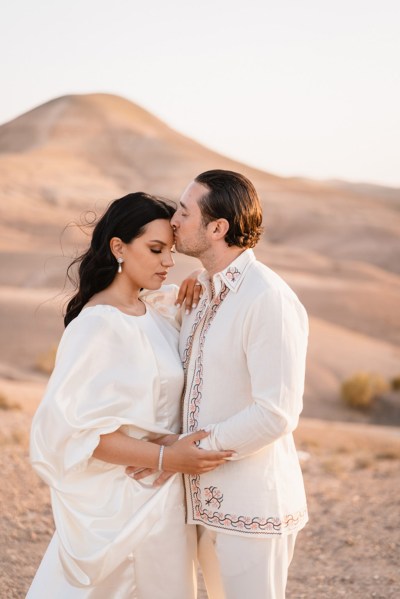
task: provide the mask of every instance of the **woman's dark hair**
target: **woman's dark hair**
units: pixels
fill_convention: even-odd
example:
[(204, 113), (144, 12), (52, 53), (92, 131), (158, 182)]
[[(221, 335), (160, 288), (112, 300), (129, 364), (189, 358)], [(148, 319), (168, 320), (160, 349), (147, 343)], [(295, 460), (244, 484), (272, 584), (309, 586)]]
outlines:
[(209, 192), (204, 195), (199, 202), (203, 222), (205, 226), (211, 221), (223, 218), (229, 222), (229, 229), (225, 237), (226, 243), (230, 246), (236, 246), (242, 248), (251, 248), (256, 245), (262, 232), (262, 209), (258, 195), (251, 181), (241, 174), (225, 170), (209, 170), (197, 176), (194, 180), (208, 188)]
[(73, 283), (74, 280), (70, 273), (74, 265), (79, 265), (77, 281), (75, 284), (76, 292), (68, 302), (64, 319), (66, 327), (79, 313), (92, 296), (108, 287), (113, 281), (118, 269), (118, 264), (110, 249), (110, 240), (114, 237), (118, 237), (125, 243), (129, 243), (134, 239), (142, 235), (147, 224), (154, 220), (161, 219), (170, 220), (175, 212), (175, 208), (161, 200), (142, 192), (129, 194), (112, 202), (96, 224), (94, 228), (89, 249), (74, 260), (67, 269), (67, 276)]

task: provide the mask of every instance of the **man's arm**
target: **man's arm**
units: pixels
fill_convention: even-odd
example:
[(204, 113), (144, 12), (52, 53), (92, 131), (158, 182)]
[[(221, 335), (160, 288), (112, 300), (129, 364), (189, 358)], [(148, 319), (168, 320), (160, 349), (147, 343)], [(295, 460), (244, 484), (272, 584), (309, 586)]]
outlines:
[(231, 417), (219, 423), (205, 427), (211, 434), (199, 445), (205, 449), (221, 449), (228, 448), (238, 453), (236, 460), (258, 451), (296, 428), (301, 410), (304, 385), (305, 364), (308, 335), (308, 319), (304, 308), (294, 295), (284, 293), (274, 290), (268, 290), (257, 298), (244, 322), (244, 335), (243, 339), (246, 361), (243, 365), (243, 376), (250, 376), (252, 396), (250, 405)]

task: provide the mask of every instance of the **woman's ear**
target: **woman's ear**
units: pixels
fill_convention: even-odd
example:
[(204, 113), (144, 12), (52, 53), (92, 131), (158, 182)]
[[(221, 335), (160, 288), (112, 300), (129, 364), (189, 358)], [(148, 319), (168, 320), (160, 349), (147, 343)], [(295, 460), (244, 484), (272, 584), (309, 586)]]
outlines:
[(115, 258), (123, 257), (123, 250), (124, 244), (121, 239), (117, 237), (114, 237), (109, 241), (110, 249)]

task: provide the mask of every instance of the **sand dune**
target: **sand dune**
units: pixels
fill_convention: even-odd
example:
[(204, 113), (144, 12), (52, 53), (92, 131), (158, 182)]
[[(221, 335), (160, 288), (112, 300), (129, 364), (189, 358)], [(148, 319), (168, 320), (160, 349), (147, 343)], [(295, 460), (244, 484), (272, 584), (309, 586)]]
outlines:
[[(302, 534), (289, 577), (288, 598), (397, 597), (400, 582), (395, 557), (399, 544), (399, 529), (391, 523), (396, 510), (400, 449), (400, 428), (371, 426), (370, 422), (400, 423), (399, 395), (387, 397), (395, 411), (388, 411), (383, 400), (369, 412), (350, 411), (338, 398), (341, 381), (359, 370), (374, 371), (388, 378), (400, 373), (400, 190), (367, 185), (280, 178), (232, 161), (173, 131), (148, 112), (124, 99), (104, 94), (57, 98), (0, 127), (0, 398), (3, 403), (0, 422), (0, 467), (7, 482), (0, 491), (0, 532), (5, 541), (0, 549), (0, 561), (5, 565), (0, 576), (0, 596), (23, 598), (53, 531), (48, 489), (34, 474), (27, 460), (30, 419), (45, 389), (47, 375), (37, 369), (37, 360), (55, 348), (63, 330), (62, 311), (66, 266), (88, 239), (76, 225), (63, 230), (68, 223), (80, 221), (87, 211), (101, 212), (110, 200), (139, 189), (176, 199), (189, 180), (207, 168), (228, 168), (245, 173), (255, 182), (264, 206), (265, 234), (256, 250), (258, 258), (282, 275), (296, 291), (310, 313), (310, 339), (304, 413), (295, 440), (304, 457), (303, 465), (311, 515), (310, 523)], [(196, 261), (179, 255), (169, 280), (177, 282), (198, 265)], [(342, 422), (358, 420), (358, 424)]]
[[(228, 168), (246, 173), (257, 185), (264, 207), (265, 234), (256, 251), (258, 257), (284, 277), (300, 296), (311, 317), (310, 353), (305, 408), (307, 415), (348, 418), (338, 403), (338, 391), (341, 380), (356, 370), (379, 370), (385, 377), (400, 373), (400, 312), (398, 308), (400, 296), (400, 190), (340, 182), (319, 182), (302, 179), (285, 179), (253, 169), (224, 157), (177, 133), (145, 110), (121, 98), (104, 93), (55, 99), (0, 127), (0, 322), (3, 334), (0, 343), (0, 360), (4, 372), (13, 369), (34, 376), (37, 357), (56, 344), (62, 331), (61, 306), (66, 264), (83, 246), (87, 239), (78, 227), (63, 228), (69, 223), (79, 220), (88, 211), (101, 212), (109, 201), (130, 191), (141, 189), (177, 200), (187, 181), (206, 168)], [(195, 263), (181, 256), (171, 276), (172, 281), (179, 282)]]

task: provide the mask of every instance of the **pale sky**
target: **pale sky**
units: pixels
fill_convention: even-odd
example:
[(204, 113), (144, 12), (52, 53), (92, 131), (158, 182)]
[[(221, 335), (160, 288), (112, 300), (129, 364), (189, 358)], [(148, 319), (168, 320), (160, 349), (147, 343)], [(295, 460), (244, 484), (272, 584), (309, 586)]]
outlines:
[(400, 186), (400, 0), (201, 0), (36, 0), (11, 0), (3, 3), (0, 13), (0, 124), (52, 98), (71, 93), (108, 92), (123, 96), (147, 109), (178, 131), (226, 155), (276, 174), (328, 179), (337, 178)]

